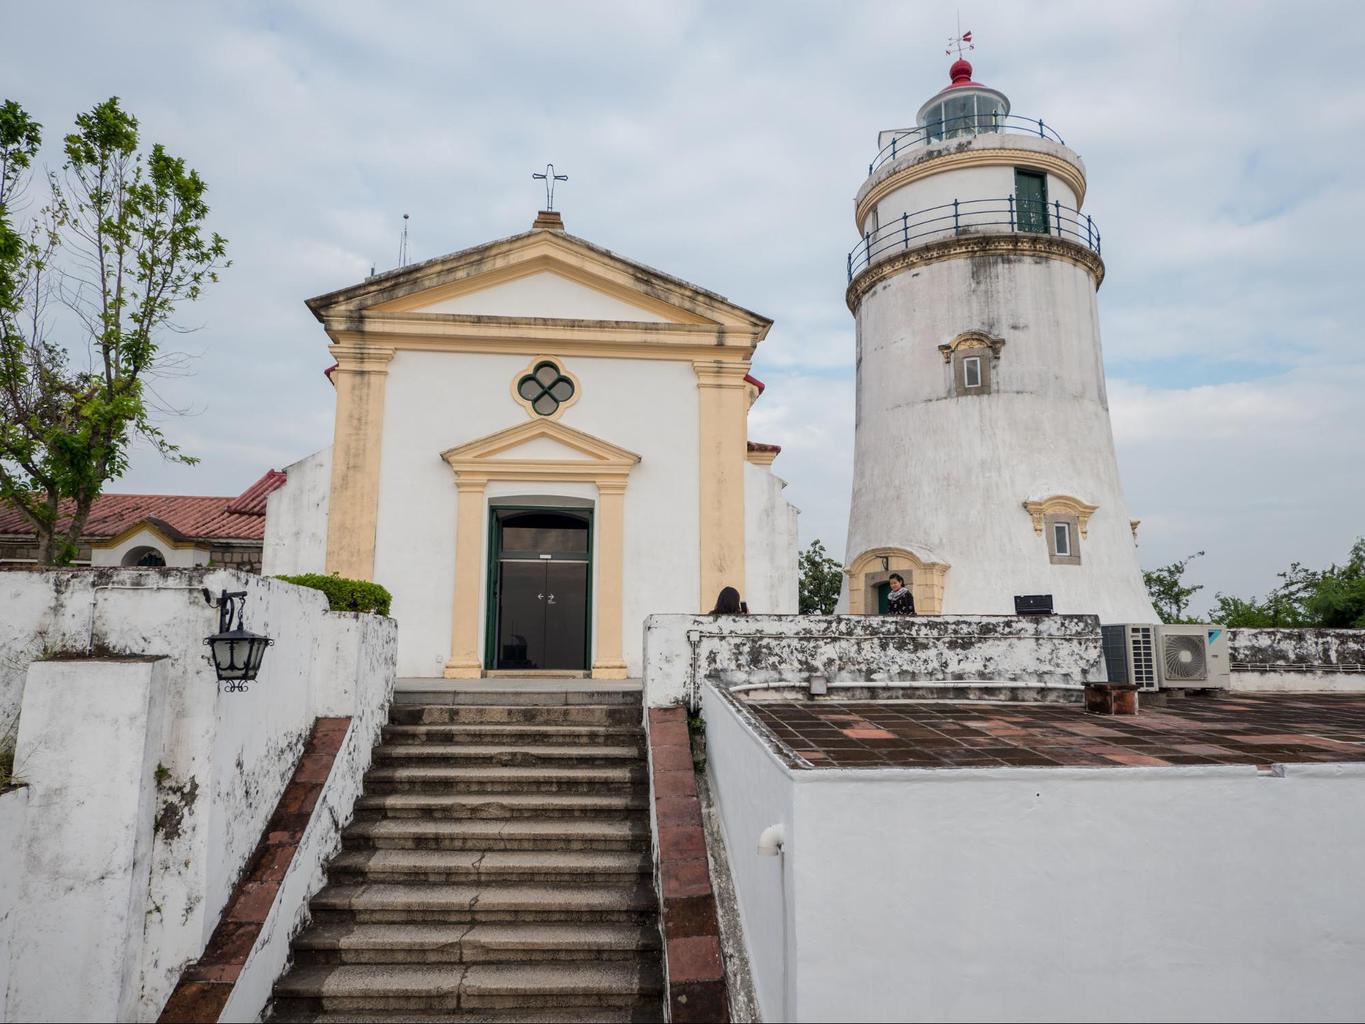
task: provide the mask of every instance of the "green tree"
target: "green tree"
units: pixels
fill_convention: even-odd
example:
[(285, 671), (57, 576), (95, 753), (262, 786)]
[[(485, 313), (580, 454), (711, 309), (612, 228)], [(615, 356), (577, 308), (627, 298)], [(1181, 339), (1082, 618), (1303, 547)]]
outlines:
[[(40, 564), (69, 563), (95, 500), (105, 484), (127, 470), (129, 447), (136, 436), (147, 440), (169, 460), (197, 462), (168, 441), (149, 416), (146, 382), (156, 368), (160, 337), (181, 304), (193, 301), (226, 263), (226, 240), (202, 229), (208, 213), (203, 179), (158, 144), (141, 154), (137, 120), (113, 97), (76, 117), (75, 131), (65, 136), (62, 174), (48, 173), (50, 200), (27, 230), (18, 228), (16, 201), (29, 183), (29, 168), (41, 142), (41, 128), (12, 100), (0, 107), (0, 407), (0, 496), (19, 508), (37, 531)], [(54, 255), (67, 256), (55, 291), (73, 315), (72, 348), (82, 342), (89, 353), (89, 370), (71, 371), (64, 347), (49, 339), (46, 309), (53, 291)], [(64, 526), (57, 515), (61, 500), (70, 499), (72, 512)]]
[(1192, 621), (1184, 617), (1192, 596), (1202, 589), (1202, 585), (1186, 585), (1184, 578), (1188, 565), (1195, 559), (1204, 555), (1202, 550), (1183, 559), (1174, 561), (1164, 566), (1143, 572), (1143, 579), (1155, 608), (1163, 623), (1174, 623)]
[(799, 576), (799, 609), (801, 614), (833, 614), (842, 584), (843, 566), (839, 561), (828, 556), (821, 541), (813, 540), (807, 549), (799, 554), (798, 560)]
[(1210, 620), (1232, 627), (1251, 628), (1365, 628), (1365, 537), (1354, 542), (1344, 566), (1333, 565), (1322, 571), (1311, 570), (1296, 562), (1278, 576), (1282, 582), (1269, 592), (1263, 601), (1256, 598), (1244, 599), (1218, 593)]

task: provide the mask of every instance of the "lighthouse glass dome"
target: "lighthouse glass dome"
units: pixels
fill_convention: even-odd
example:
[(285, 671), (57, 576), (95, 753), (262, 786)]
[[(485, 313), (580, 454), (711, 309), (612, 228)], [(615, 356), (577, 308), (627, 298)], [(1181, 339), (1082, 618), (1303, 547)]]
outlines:
[(1002, 93), (971, 80), (972, 68), (970, 63), (960, 59), (950, 67), (951, 84), (931, 99), (920, 109), (917, 119), (918, 125), (931, 141), (1002, 131), (1010, 108), (1008, 100)]

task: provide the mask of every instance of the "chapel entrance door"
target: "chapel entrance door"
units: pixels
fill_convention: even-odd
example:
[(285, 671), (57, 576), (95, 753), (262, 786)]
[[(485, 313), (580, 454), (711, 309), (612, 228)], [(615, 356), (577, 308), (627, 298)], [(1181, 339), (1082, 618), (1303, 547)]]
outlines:
[(582, 671), (589, 667), (590, 512), (586, 511), (493, 508), (493, 598), (490, 602), (491, 669), (507, 671)]

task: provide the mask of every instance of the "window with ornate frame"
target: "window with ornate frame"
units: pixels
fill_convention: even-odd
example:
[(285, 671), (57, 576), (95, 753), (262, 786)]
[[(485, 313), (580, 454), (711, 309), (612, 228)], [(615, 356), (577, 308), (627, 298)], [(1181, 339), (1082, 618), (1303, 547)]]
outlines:
[(1043, 499), (1024, 501), (1023, 506), (1030, 516), (1036, 533), (1045, 536), (1050, 564), (1081, 565), (1081, 541), (1086, 537), (1089, 519), (1099, 508), (1067, 495), (1053, 495)]
[(514, 378), (512, 390), (514, 399), (526, 409), (528, 413), (537, 418), (557, 419), (565, 409), (576, 401), (580, 394), (580, 385), (576, 376), (567, 371), (558, 359), (551, 357), (539, 357)]
[(972, 396), (992, 393), (996, 369), (1005, 341), (979, 331), (967, 331), (957, 336), (949, 343), (940, 345), (939, 349), (950, 369), (951, 380), (948, 385), (949, 396)]

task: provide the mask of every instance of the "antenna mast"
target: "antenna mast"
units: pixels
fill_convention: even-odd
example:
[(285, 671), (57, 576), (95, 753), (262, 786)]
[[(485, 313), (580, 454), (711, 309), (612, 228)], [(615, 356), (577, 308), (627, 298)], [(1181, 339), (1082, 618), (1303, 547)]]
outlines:
[(400, 245), (398, 264), (400, 268), (407, 265), (408, 261), (408, 230), (409, 214), (403, 213), (403, 224)]

